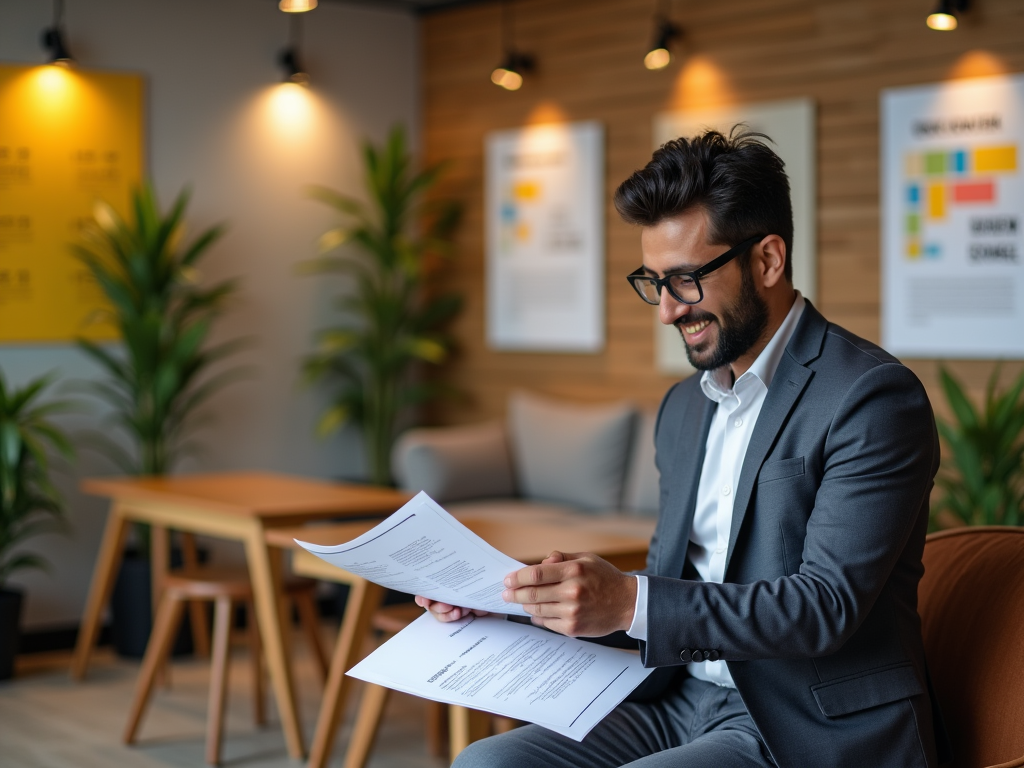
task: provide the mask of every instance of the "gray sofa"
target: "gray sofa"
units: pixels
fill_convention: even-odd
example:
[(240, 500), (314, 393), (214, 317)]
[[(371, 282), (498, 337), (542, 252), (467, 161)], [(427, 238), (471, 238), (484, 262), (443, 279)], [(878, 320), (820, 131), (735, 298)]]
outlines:
[(625, 402), (597, 405), (559, 401), (525, 392), (515, 392), (510, 398), (506, 420), (465, 426), (412, 429), (399, 438), (393, 454), (393, 468), (400, 487), (412, 491), (425, 491), (458, 518), (516, 514), (525, 520), (555, 516), (563, 519), (571, 512), (573, 519), (604, 529), (645, 536), (651, 534), (658, 503), (658, 476), (654, 461), (654, 415)]

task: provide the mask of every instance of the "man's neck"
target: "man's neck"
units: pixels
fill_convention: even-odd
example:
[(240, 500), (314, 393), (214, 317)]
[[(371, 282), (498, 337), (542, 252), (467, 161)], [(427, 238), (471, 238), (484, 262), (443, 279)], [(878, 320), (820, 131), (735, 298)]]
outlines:
[(752, 365), (778, 331), (796, 300), (797, 293), (791, 286), (788, 292), (783, 292), (777, 297), (771, 296), (765, 297), (769, 307), (769, 321), (764, 331), (752, 347), (729, 365), (733, 383), (741, 377)]

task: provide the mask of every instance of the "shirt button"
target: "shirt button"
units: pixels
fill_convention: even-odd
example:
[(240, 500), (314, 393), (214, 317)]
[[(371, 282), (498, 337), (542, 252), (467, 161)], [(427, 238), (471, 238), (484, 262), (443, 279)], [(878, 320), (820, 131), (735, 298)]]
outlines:
[(716, 555), (717, 554), (722, 554), (726, 552), (726, 548), (724, 547), (720, 547), (715, 550)]
[(727, 496), (731, 495), (731, 487), (728, 485), (724, 485), (721, 490), (722, 495)]
[(743, 422), (742, 418), (737, 418), (734, 422), (734, 426), (737, 427), (741, 427), (743, 423)]

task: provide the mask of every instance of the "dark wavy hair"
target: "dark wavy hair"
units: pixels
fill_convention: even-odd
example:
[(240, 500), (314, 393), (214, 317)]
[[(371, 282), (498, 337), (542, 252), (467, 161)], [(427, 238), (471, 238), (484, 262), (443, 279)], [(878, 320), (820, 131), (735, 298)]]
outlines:
[(737, 124), (728, 136), (711, 129), (697, 137), (672, 139), (655, 151), (650, 162), (620, 184), (614, 195), (615, 208), (626, 222), (643, 226), (652, 226), (667, 218), (697, 207), (706, 211), (710, 228), (708, 235), (713, 243), (734, 245), (759, 234), (776, 234), (784, 241), (787, 253), (785, 276), (792, 283), (792, 255), (793, 223), (789, 184), (782, 159), (765, 143), (773, 141), (766, 135)]

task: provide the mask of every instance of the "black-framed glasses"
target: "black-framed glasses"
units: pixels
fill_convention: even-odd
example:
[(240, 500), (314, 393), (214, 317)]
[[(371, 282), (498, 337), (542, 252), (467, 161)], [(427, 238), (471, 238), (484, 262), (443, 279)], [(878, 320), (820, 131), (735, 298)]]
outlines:
[(626, 277), (629, 282), (644, 301), (652, 305), (659, 305), (662, 287), (666, 287), (671, 295), (679, 302), (690, 305), (699, 303), (704, 298), (700, 279), (720, 268), (738, 256), (742, 255), (756, 243), (763, 239), (767, 235), (757, 235), (741, 242), (695, 271), (671, 274), (661, 278), (655, 278), (645, 274), (642, 266)]

